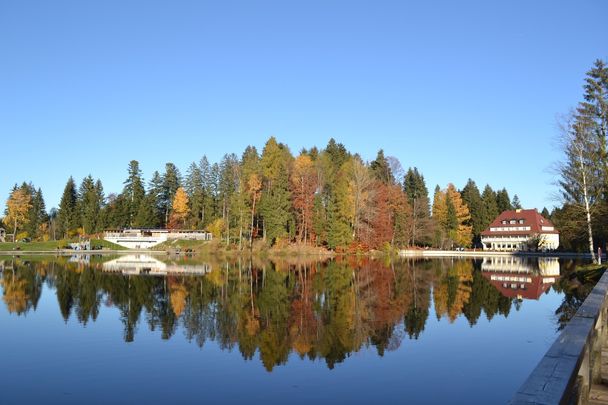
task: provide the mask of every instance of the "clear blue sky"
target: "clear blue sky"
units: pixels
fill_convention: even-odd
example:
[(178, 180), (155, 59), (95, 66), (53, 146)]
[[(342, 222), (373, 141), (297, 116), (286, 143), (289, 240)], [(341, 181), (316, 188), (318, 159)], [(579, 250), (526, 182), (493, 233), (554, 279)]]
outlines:
[(107, 192), (121, 190), (129, 159), (140, 160), (146, 179), (169, 160), (183, 169), (206, 153), (215, 162), (226, 152), (241, 153), (248, 143), (260, 148), (271, 134), (297, 152), (301, 147), (324, 146), (332, 136), (366, 159), (372, 159), (379, 148), (400, 159), (404, 167), (417, 166), (426, 177), (429, 190), (452, 181), (460, 189), (469, 177), (518, 194), (526, 207), (552, 206), (552, 177), (548, 169), (559, 156), (555, 146), (557, 114), (568, 112), (581, 98), (584, 75), (596, 58), (608, 59), (608, 0), (554, 1), (302, 1), (60, 1), (5, 0), (0, 2), (0, 123), (1, 155), (0, 197), (4, 202), (13, 183), (31, 180), (44, 191), (48, 208), (56, 206), (69, 174), (79, 181), (89, 173), (102, 179)]

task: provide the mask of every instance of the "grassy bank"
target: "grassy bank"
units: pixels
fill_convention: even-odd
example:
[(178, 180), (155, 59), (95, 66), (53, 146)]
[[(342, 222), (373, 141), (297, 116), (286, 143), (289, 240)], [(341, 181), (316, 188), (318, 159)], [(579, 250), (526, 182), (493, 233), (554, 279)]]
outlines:
[(155, 247), (154, 250), (164, 250), (170, 252), (179, 250), (180, 252), (190, 251), (197, 254), (223, 256), (250, 254), (261, 256), (333, 256), (335, 253), (324, 248), (307, 245), (291, 244), (283, 246), (277, 246), (271, 247), (260, 241), (256, 241), (251, 248), (248, 246), (242, 246), (242, 248), (237, 245), (228, 246), (216, 240), (210, 242), (204, 241), (176, 240), (166, 242)]
[[(0, 243), (0, 251), (44, 251), (55, 251), (69, 248), (69, 244), (78, 241), (62, 240), (56, 240), (58, 241), (35, 242), (30, 242), (26, 243), (20, 242), (14, 243), (10, 242), (4, 243)], [(126, 250), (126, 248), (101, 239), (91, 239), (91, 247), (97, 247), (108, 250)]]

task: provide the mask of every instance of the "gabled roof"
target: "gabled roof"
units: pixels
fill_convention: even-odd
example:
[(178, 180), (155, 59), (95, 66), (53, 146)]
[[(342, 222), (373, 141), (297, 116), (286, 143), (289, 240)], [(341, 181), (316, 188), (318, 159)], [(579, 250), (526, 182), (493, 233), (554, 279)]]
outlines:
[[(552, 223), (541, 215), (536, 209), (523, 209), (519, 210), (507, 210), (500, 214), (481, 235), (483, 236), (502, 235), (523, 235), (546, 234), (559, 234)], [(530, 231), (519, 231), (515, 230), (501, 231), (490, 231), (491, 228), (501, 228), (504, 227), (530, 227)], [(549, 227), (553, 227), (553, 231), (542, 230), (542, 226)], [(515, 220), (516, 224), (510, 224), (510, 220)], [(523, 219), (523, 223), (519, 222)], [(506, 220), (506, 224), (502, 223)]]
[[(548, 278), (546, 279), (539, 275), (529, 275), (532, 281), (523, 283), (519, 281), (509, 281), (507, 277), (513, 277), (513, 273), (503, 273), (483, 272), (482, 275), (504, 296), (508, 298), (520, 298), (531, 300), (538, 300), (551, 286), (555, 282), (554, 278)], [(507, 278), (505, 281), (493, 280), (492, 277), (498, 275)]]

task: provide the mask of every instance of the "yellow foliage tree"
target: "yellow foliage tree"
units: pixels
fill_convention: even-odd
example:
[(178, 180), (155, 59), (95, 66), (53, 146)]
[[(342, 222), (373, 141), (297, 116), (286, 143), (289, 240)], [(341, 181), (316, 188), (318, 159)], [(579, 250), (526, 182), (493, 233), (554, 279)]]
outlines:
[(24, 189), (16, 189), (11, 193), (7, 202), (7, 214), (3, 220), (4, 224), (8, 227), (13, 226), (13, 235), (16, 235), (19, 224), (20, 225), (26, 224), (28, 221), (28, 212), (32, 206), (31, 201), (31, 196)]
[(184, 226), (190, 212), (188, 195), (182, 187), (179, 187), (176, 192), (173, 200), (172, 207), (172, 211), (170, 221), (170, 227), (175, 227)]
[(214, 239), (221, 239), (222, 233), (225, 227), (224, 219), (218, 218), (208, 225), (207, 230), (212, 234)]
[(170, 299), (172, 308), (174, 313), (176, 317), (179, 317), (183, 312), (186, 306), (186, 300), (188, 293), (186, 286), (179, 282), (173, 280), (169, 280), (170, 290)]
[(455, 187), (451, 182), (445, 190), (437, 190), (434, 197), (433, 208), (433, 217), (443, 233), (443, 236), (462, 246), (470, 246), (472, 239), (472, 227), (468, 224), (471, 218), (468, 207)]
[(0, 280), (0, 284), (4, 289), (3, 300), (8, 308), (9, 313), (15, 313), (20, 314), (25, 312), (29, 298), (26, 292), (27, 285), (27, 281), (13, 275), (13, 277), (6, 277)]

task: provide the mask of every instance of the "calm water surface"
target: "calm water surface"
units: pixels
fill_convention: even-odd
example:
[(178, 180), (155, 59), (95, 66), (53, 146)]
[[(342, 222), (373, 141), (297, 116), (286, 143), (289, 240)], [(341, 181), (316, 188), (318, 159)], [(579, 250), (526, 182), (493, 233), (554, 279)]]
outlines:
[(242, 259), (225, 262), (130, 255), (117, 257), (0, 258), (2, 301), (0, 305), (0, 403), (258, 403), (297, 403), (326, 402), (349, 403), (506, 403), (557, 336), (562, 313), (567, 313), (572, 300), (560, 291), (560, 276), (570, 264), (551, 259), (430, 260), (388, 262), (366, 259), (315, 261), (290, 260), (270, 261)]

